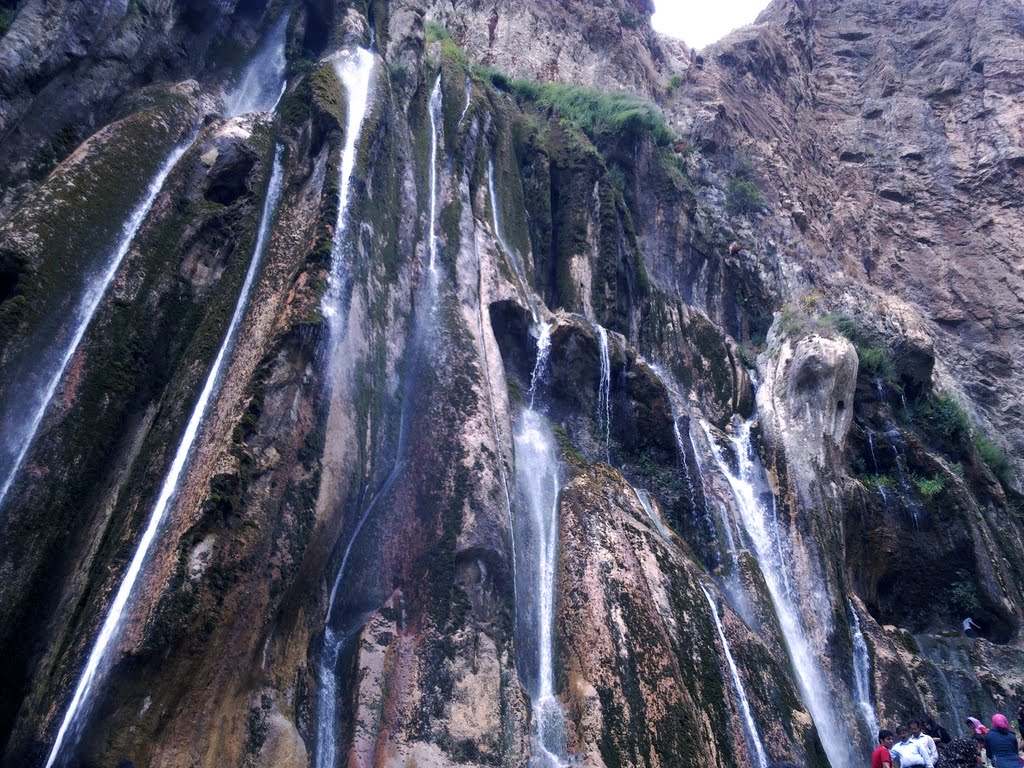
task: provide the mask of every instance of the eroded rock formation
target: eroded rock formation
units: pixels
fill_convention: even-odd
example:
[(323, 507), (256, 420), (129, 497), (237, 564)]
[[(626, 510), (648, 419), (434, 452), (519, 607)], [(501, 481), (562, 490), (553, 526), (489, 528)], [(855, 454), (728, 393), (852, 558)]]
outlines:
[[(1024, 12), (1016, 1), (773, 2), (755, 24), (698, 53), (651, 31), (646, 1), (425, 2), (416, 0), (65, 3), (0, 1), (0, 417), (5, 438), (0, 460), (0, 736), (4, 765), (265, 766), (522, 766), (857, 765), (868, 752), (872, 714), (885, 725), (929, 711), (953, 730), (966, 714), (989, 715), (1024, 696), (1024, 527), (1021, 523), (1020, 192)], [(259, 241), (265, 245), (233, 337), (231, 320)], [(147, 547), (126, 600), (118, 596), (143, 541)], [(983, 626), (977, 641), (956, 631), (967, 614)], [(854, 648), (853, 623), (861, 628), (867, 659)]]

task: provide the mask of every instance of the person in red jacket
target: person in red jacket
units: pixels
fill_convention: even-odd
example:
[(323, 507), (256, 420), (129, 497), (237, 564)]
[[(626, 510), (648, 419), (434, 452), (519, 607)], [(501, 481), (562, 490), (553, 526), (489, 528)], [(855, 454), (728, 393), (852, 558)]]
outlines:
[(893, 745), (894, 735), (890, 730), (883, 729), (878, 732), (878, 740), (879, 746), (876, 747), (871, 756), (871, 768), (892, 768), (892, 758), (888, 748)]

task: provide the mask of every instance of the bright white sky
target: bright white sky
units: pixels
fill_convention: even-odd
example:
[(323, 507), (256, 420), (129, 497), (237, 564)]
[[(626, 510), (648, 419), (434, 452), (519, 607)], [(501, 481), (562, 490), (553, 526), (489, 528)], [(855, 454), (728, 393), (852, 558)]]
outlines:
[(722, 38), (730, 31), (753, 22), (758, 14), (768, 5), (768, 0), (655, 0), (656, 11), (653, 16), (652, 22), (655, 29), (665, 34), (682, 39), (690, 46), (699, 49)]

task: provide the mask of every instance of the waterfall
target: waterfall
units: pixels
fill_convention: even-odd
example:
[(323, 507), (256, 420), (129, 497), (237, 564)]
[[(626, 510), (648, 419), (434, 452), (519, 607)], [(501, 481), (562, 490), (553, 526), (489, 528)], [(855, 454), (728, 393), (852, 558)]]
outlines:
[(542, 322), (539, 327), (535, 365), (531, 375), (530, 396), (530, 410), (534, 408), (537, 391), (539, 387), (543, 382), (551, 346), (551, 335), (554, 325)]
[(285, 74), (286, 69), (285, 42), (289, 13), (286, 11), (280, 16), (233, 91), (225, 98), (225, 116), (235, 117), (259, 111), (273, 112), (285, 90), (286, 85)]
[(500, 217), (495, 188), (495, 176), (493, 158), (489, 160), (489, 173), (488, 177), (492, 216), (492, 222), (496, 237), (500, 246), (512, 264), (525, 299), (529, 307), (535, 324), (539, 323), (540, 316), (524, 274), (524, 269), (518, 254), (503, 238), (500, 222)]
[(429, 233), (429, 268), (432, 281), (436, 281), (436, 259), (437, 241), (435, 228), (437, 199), (437, 173), (436, 169), (437, 163), (438, 126), (441, 118), (442, 99), (441, 76), (439, 73), (429, 99), (429, 112), (431, 132), (430, 171), (430, 210)]
[(101, 668), (119, 633), (132, 594), (155, 538), (176, 494), (193, 445), (202, 427), (207, 407), (218, 391), (225, 362), (233, 348), (236, 334), (247, 307), (250, 293), (267, 247), (267, 240), (280, 196), (282, 176), (281, 149), (278, 145), (264, 204), (254, 252), (226, 333), (189, 420), (133, 558), (112, 602), (59, 730), (46, 764), (50, 768), (60, 755), (65, 739), (72, 730), (77, 730), (88, 708), (93, 688), (102, 672)]
[[(958, 657), (954, 644), (944, 642), (942, 638), (928, 635), (914, 635), (922, 659), (929, 663), (923, 667), (928, 687), (932, 692), (932, 697), (936, 707), (950, 717), (957, 728), (961, 727), (967, 716), (973, 712), (985, 711), (992, 703), (990, 698), (983, 693), (979, 685), (971, 686), (963, 671), (972, 667), (971, 661)], [(938, 688), (941, 688), (946, 700), (944, 708), (938, 694)], [(951, 680), (950, 674), (960, 678)]]
[(347, 216), (351, 193), (351, 183), (356, 161), (356, 149), (363, 122), (369, 107), (371, 79), (374, 62), (374, 55), (365, 49), (357, 49), (353, 52), (343, 52), (334, 63), (335, 70), (344, 87), (348, 98), (345, 140), (339, 163), (339, 200), (332, 245), (331, 271), (327, 288), (322, 301), (322, 310), (330, 325), (332, 347), (342, 335), (344, 293), (347, 283), (349, 265), (345, 243), (348, 222)]
[[(793, 560), (779, 523), (773, 495), (751, 444), (752, 419), (738, 423), (730, 440), (736, 453), (737, 467), (735, 471), (726, 461), (707, 424), (702, 422), (712, 448), (712, 454), (719, 469), (730, 485), (744, 529), (751, 542), (775, 609), (802, 697), (810, 712), (831, 765), (835, 768), (850, 768), (853, 764), (851, 752), (854, 739), (841, 725), (844, 721), (835, 705), (833, 692), (819, 659), (820, 653), (812, 645), (800, 616), (800, 602), (816, 596), (824, 586), (816, 583), (804, 584), (799, 592), (791, 585), (789, 573)], [(823, 625), (822, 632), (827, 632), (829, 628)]]
[(876, 740), (879, 729), (879, 725), (871, 693), (871, 663), (869, 650), (861, 628), (858, 616), (852, 600), (848, 598), (848, 604), (852, 620), (851, 624), (853, 651), (854, 672), (853, 689), (856, 701), (869, 732), (872, 741)]
[(465, 104), (459, 118), (456, 128), (458, 129), (461, 125), (466, 115), (471, 104), (472, 86), (471, 78), (467, 75), (465, 82)]
[(0, 472), (3, 472), (0, 488), (0, 506), (1, 508), (38, 432), (44, 416), (77, 349), (83, 338), (100, 303), (171, 171), (195, 139), (196, 134), (172, 150), (149, 185), (146, 192), (122, 227), (120, 239), (103, 264), (100, 272), (86, 282), (83, 293), (71, 320), (74, 329), (63, 345), (37, 351), (37, 376), (46, 384), (35, 389), (27, 397), (13, 404), (9, 411), (2, 415), (3, 439), (0, 449)]
[(516, 606), (518, 646), (520, 650), (520, 666), (530, 694), (534, 723), (532, 768), (555, 768), (564, 765), (565, 737), (564, 712), (555, 694), (554, 679), (554, 617), (556, 586), (559, 496), (561, 488), (561, 470), (556, 442), (547, 421), (533, 408), (538, 388), (543, 381), (550, 347), (551, 327), (544, 322), (539, 330), (537, 356), (531, 379), (530, 406), (522, 412), (514, 435), (517, 524), (514, 532), (520, 562), (516, 564), (517, 594), (530, 597)]
[(701, 588), (707, 598), (727, 663), (733, 688), (736, 695), (744, 722), (746, 734), (754, 751), (759, 768), (767, 768), (768, 760), (766, 752), (753, 717), (748, 698), (721, 622), (716, 603), (707, 587), (701, 583)]
[(564, 752), (564, 713), (555, 695), (553, 670), (555, 585), (557, 563), (558, 505), (560, 486), (560, 470), (555, 440), (543, 417), (531, 408), (524, 411), (515, 434), (517, 502), (523, 546), (518, 548), (524, 561), (515, 571), (523, 581), (517, 593), (533, 597), (524, 605), (518, 606), (517, 616), (533, 632), (522, 641), (532, 645), (535, 668), (528, 671), (535, 730), (534, 767), (559, 766)]
[(667, 541), (672, 541), (672, 533), (665, 524), (660, 516), (654, 508), (650, 495), (648, 491), (631, 486), (639, 502), (660, 535)]
[(595, 324), (595, 328), (599, 342), (600, 360), (600, 379), (597, 403), (597, 420), (604, 433), (606, 462), (610, 464), (610, 430), (611, 418), (610, 385), (611, 373), (608, 337), (606, 329), (599, 324)]
[[(330, 282), (323, 300), (323, 310), (331, 324), (332, 349), (342, 335), (343, 294), (349, 270), (346, 242), (351, 186), (362, 125), (369, 107), (371, 79), (375, 58), (369, 50), (357, 49), (352, 53), (345, 52), (334, 62), (335, 69), (344, 87), (348, 101), (345, 141), (339, 163), (339, 196), (335, 230), (333, 238)], [(330, 621), (338, 589), (343, 579), (352, 547), (378, 500), (386, 495), (402, 467), (397, 461), (391, 474), (378, 494), (367, 506), (350, 536), (330, 593), (323, 644), (318, 664), (317, 722), (314, 761), (315, 768), (332, 768), (336, 758), (336, 727), (337, 685), (335, 669), (346, 635), (333, 631)], [(403, 419), (399, 435), (405, 431)]]

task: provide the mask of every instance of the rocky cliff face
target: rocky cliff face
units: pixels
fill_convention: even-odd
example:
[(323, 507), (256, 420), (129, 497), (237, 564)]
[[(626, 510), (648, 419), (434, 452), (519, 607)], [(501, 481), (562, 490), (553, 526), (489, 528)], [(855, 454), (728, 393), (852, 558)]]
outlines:
[[(93, 5), (26, 0), (1, 4), (0, 223), (0, 650), (5, 658), (0, 726), (4, 765), (491, 766), (853, 765), (864, 759), (873, 727), (931, 711), (952, 729), (968, 714), (986, 715), (1024, 696), (1024, 533), (1020, 476), (1019, 264), (1020, 78), (1024, 12), (1016, 2), (774, 2), (752, 26), (697, 54), (652, 32), (646, 2), (130, 2)], [(982, 625), (982, 640), (956, 631), (966, 614)]]

